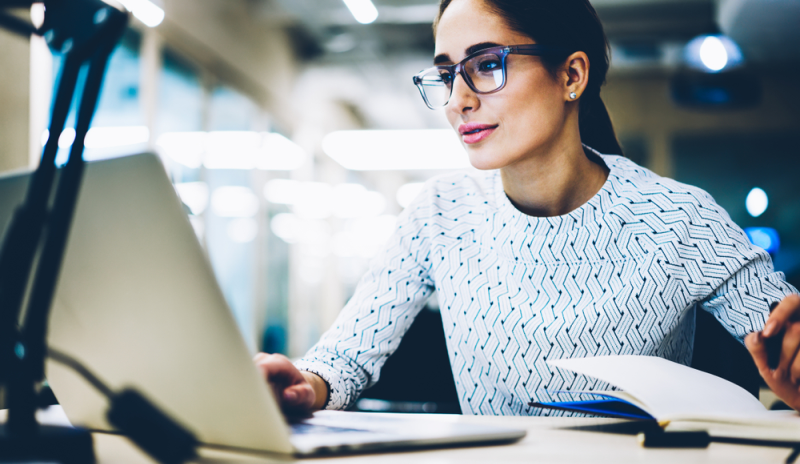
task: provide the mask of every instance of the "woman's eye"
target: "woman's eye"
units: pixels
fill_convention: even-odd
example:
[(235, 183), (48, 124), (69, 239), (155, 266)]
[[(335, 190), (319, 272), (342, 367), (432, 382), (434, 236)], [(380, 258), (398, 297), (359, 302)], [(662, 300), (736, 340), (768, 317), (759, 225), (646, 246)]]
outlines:
[(446, 85), (449, 85), (453, 80), (453, 75), (450, 73), (446, 72), (442, 72), (441, 74), (440, 72), (440, 78), (442, 82)]
[(479, 72), (492, 72), (500, 68), (501, 64), (499, 60), (486, 60), (481, 62), (478, 67)]

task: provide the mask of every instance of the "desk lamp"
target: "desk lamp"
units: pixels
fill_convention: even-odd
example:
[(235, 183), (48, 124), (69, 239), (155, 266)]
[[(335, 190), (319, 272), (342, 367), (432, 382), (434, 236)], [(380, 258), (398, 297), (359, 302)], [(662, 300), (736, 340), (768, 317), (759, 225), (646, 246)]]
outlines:
[[(51, 114), (49, 133), (40, 164), (33, 174), (23, 203), (15, 211), (0, 248), (0, 384), (6, 387), (9, 410), (7, 423), (0, 430), (0, 461), (53, 461), (69, 464), (93, 463), (95, 459), (91, 436), (88, 431), (75, 428), (39, 426), (35, 417), (38, 402), (38, 388), (44, 379), (46, 357), (71, 367), (109, 399), (108, 421), (157, 460), (166, 464), (181, 463), (195, 456), (196, 438), (156, 408), (140, 393), (129, 389), (116, 394), (77, 360), (64, 353), (47, 349), (46, 338), (48, 317), (80, 188), (84, 164), (83, 155), (84, 141), (92, 119), (109, 57), (127, 26), (128, 14), (99, 0), (45, 0), (45, 20), (39, 29), (4, 11), (8, 8), (30, 8), (33, 0), (0, 0), (0, 26), (26, 37), (35, 34), (43, 36), (52, 50), (63, 52), (65, 59), (59, 77)], [(51, 207), (51, 198), (56, 176), (55, 160), (60, 136), (70, 109), (79, 74), (85, 64), (88, 68), (80, 96), (75, 137), (66, 166), (61, 170)], [(18, 323), (27, 292), (28, 296), (23, 325)]]

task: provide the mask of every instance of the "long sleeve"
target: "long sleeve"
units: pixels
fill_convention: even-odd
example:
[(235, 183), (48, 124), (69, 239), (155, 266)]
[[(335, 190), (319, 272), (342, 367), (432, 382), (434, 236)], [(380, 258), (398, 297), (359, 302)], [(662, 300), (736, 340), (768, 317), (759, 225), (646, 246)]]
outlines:
[(426, 236), (430, 207), (424, 200), (425, 193), (399, 216), (395, 232), (382, 252), (372, 260), (369, 270), (361, 279), (353, 295), (331, 327), (303, 358), (295, 363), (298, 368), (317, 374), (329, 384), (330, 393), (326, 409), (343, 409), (353, 404), (361, 392), (378, 381), (381, 369), (386, 360), (397, 348), (418, 313), (432, 293), (434, 284), (431, 278), (430, 239)]
[(748, 333), (762, 329), (769, 315), (769, 307), (772, 303), (781, 301), (785, 296), (798, 292), (793, 286), (785, 281), (784, 273), (774, 271), (771, 258), (766, 251), (751, 244), (743, 231), (732, 222), (725, 211), (719, 207), (719, 213), (722, 219), (719, 224), (725, 226), (725, 238), (716, 242), (714, 248), (717, 256), (724, 257), (724, 261), (731, 275), (715, 288), (709, 296), (700, 302), (701, 306), (715, 316), (726, 329), (741, 342)]

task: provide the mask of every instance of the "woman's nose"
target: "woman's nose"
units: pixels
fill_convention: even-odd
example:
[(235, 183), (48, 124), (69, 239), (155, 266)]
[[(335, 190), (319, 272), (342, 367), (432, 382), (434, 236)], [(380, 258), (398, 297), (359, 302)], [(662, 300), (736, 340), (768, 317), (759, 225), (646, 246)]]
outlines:
[(450, 99), (447, 105), (448, 111), (453, 111), (459, 114), (469, 111), (477, 109), (479, 103), (479, 99), (475, 93), (467, 84), (463, 77), (459, 74), (457, 74), (453, 82), (453, 87)]

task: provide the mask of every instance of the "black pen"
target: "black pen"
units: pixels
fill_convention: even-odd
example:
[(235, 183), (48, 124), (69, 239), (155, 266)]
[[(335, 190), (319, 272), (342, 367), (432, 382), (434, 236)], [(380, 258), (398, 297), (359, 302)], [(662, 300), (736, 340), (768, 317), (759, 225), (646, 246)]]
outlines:
[(637, 437), (641, 446), (649, 448), (706, 448), (712, 439), (706, 431), (687, 431), (675, 432), (653, 431), (639, 433)]

